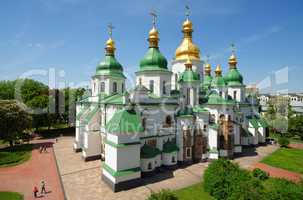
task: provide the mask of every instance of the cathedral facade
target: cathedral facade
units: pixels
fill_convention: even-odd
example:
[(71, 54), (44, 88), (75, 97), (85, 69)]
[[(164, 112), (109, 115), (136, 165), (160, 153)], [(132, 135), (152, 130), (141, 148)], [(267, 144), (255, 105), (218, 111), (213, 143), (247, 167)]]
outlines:
[(187, 17), (182, 26), (183, 38), (169, 67), (166, 58), (159, 50), (159, 32), (154, 24), (148, 35), (149, 48), (140, 62), (136, 75), (136, 86), (127, 92), (125, 85), (126, 78), (122, 66), (115, 57), (115, 43), (111, 36), (106, 43), (105, 52), (105, 57), (98, 65), (95, 73), (91, 79), (91, 92), (77, 102), (76, 111), (76, 135), (74, 145), (74, 151), (81, 151), (83, 160), (102, 159), (102, 179), (116, 192), (139, 184), (142, 176), (151, 174), (161, 168), (174, 168), (183, 163), (193, 163), (221, 157), (232, 158), (235, 154), (242, 153), (242, 146), (249, 145), (257, 145), (265, 142), (267, 123), (258, 115), (259, 106), (253, 94), (246, 94), (243, 78), (238, 69), (236, 56), (234, 50), (228, 61), (229, 71), (223, 76), (220, 64), (216, 67), (213, 75), (210, 63), (201, 60), (199, 47), (192, 41), (193, 24)]

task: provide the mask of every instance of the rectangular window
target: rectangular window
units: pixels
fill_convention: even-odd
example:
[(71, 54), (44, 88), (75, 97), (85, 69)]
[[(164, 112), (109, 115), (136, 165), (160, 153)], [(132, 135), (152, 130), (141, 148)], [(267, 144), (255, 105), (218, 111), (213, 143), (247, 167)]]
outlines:
[(163, 94), (166, 94), (166, 82), (164, 80), (163, 83), (162, 88), (163, 92), (162, 90)]
[(154, 80), (150, 80), (149, 85), (150, 91), (153, 92), (154, 92)]
[(190, 88), (187, 88), (187, 93), (186, 100), (187, 104), (190, 104)]

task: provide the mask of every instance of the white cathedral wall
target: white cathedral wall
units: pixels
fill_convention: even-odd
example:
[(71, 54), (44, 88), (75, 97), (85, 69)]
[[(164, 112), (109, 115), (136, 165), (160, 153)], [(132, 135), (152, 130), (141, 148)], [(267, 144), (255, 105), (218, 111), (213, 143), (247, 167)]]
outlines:
[(258, 142), (260, 143), (264, 143), (265, 141), (266, 136), (266, 132), (265, 128), (261, 127), (260, 127), (257, 129), (259, 134), (258, 138)]
[[(172, 87), (170, 88), (174, 89), (172, 90), (179, 89), (177, 82), (178, 79), (181, 73), (185, 70), (185, 66), (186, 60), (173, 60), (171, 63), (171, 69), (173, 73), (171, 77)], [(192, 68), (193, 70), (198, 72), (200, 75), (201, 81), (203, 78), (203, 62), (199, 60), (192, 60)], [(177, 79), (176, 77), (177, 74)]]
[(242, 87), (228, 87), (228, 95), (230, 95), (234, 100), (234, 92), (236, 92), (236, 98), (235, 100), (239, 102), (243, 102), (245, 98), (245, 96), (244, 87), (240, 86)]
[(121, 148), (117, 148), (117, 170), (123, 170), (135, 168), (140, 167), (140, 144), (135, 144), (137, 145), (129, 145), (125, 147)]
[[(136, 85), (139, 85), (140, 83), (140, 78), (141, 80), (141, 84), (150, 90), (150, 81), (154, 81), (154, 91), (153, 93), (157, 96), (168, 96), (170, 95), (171, 87), (171, 73), (167, 72), (144, 72), (146, 73), (141, 72), (139, 73), (137, 73), (136, 80)], [(165, 81), (165, 95), (163, 92), (163, 84)]]
[(101, 136), (99, 132), (98, 131), (92, 132), (93, 131), (89, 132), (85, 132), (84, 135), (85, 139), (84, 140), (84, 148), (82, 152), (83, 152), (83, 157), (87, 157), (99, 155), (101, 154)]
[(213, 129), (214, 128), (209, 128), (208, 141), (209, 145), (208, 143), (210, 151), (215, 150), (213, 149), (218, 149), (218, 135), (217, 130)]
[[(162, 164), (166, 166), (171, 166), (176, 164), (178, 159), (177, 151), (169, 153), (162, 153)], [(172, 162), (173, 159), (172, 158), (174, 157), (175, 162)]]

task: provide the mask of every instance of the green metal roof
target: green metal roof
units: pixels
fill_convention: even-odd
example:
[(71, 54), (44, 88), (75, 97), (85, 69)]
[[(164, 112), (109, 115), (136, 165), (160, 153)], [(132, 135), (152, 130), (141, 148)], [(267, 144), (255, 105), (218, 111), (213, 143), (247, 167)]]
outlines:
[(188, 106), (184, 107), (186, 108), (180, 110), (177, 114), (177, 116), (192, 116), (193, 114), (193, 108)]
[(130, 110), (125, 109), (115, 112), (115, 113), (111, 119), (107, 124), (105, 128), (110, 133), (124, 134), (131, 133), (136, 133), (143, 132), (144, 130), (141, 124), (141, 121), (139, 116), (134, 110)]
[(86, 105), (76, 114), (76, 118), (78, 121), (85, 112), (86, 111), (88, 110), (88, 106)]
[(261, 127), (266, 128), (268, 127), (268, 124), (264, 118), (260, 118), (258, 121), (261, 126)]
[(93, 107), (84, 117), (83, 123), (86, 124), (88, 124), (98, 111), (99, 109), (100, 108), (96, 105), (94, 106)]
[(178, 81), (179, 83), (186, 82), (195, 82), (200, 80), (200, 75), (196, 72), (195, 72), (191, 69), (186, 69), (180, 76)]
[(96, 71), (96, 75), (107, 76), (109, 76), (117, 78), (124, 78), (122, 79), (126, 78), (123, 73), (123, 71), (114, 69), (101, 69)]
[(167, 142), (163, 144), (163, 151), (161, 152), (167, 153), (171, 153), (177, 151), (179, 151), (179, 147), (172, 141), (167, 141)]
[(118, 70), (123, 71), (123, 67), (122, 66), (116, 59), (113, 55), (106, 55), (103, 61), (98, 64), (96, 71), (97, 74), (99, 70)]
[(221, 76), (216, 76), (212, 79), (211, 86), (212, 87), (224, 87), (226, 84), (223, 77)]
[(158, 148), (145, 144), (141, 147), (140, 157), (145, 159), (152, 158), (153, 158), (158, 155), (162, 153), (161, 152)]
[(204, 112), (208, 112), (208, 110), (207, 110), (203, 107), (199, 105), (197, 105), (193, 108), (193, 112), (197, 113)]
[(258, 120), (255, 118), (251, 118), (253, 119), (249, 119), (249, 123), (254, 127), (252, 128), (258, 128), (259, 127)]
[(102, 99), (101, 103), (108, 104), (115, 104), (122, 105), (123, 103), (123, 99), (124, 95), (122, 94), (113, 94), (115, 95), (108, 96)]
[(232, 68), (234, 69), (230, 69), (229, 71), (224, 78), (224, 79), (226, 82), (228, 86), (241, 86), (243, 83), (243, 77), (240, 73), (236, 68)]
[(207, 87), (210, 86), (212, 81), (213, 77), (209, 75), (205, 75), (203, 81), (202, 85), (203, 87)]
[(216, 105), (234, 105), (235, 103), (235, 101), (234, 100), (226, 99), (225, 99), (219, 95), (216, 91), (213, 91), (209, 94), (207, 104)]
[(155, 70), (168, 71), (167, 66), (167, 62), (166, 58), (162, 55), (158, 48), (152, 48), (149, 48), (147, 52), (144, 56), (142, 60), (140, 62), (140, 71), (151, 71)]

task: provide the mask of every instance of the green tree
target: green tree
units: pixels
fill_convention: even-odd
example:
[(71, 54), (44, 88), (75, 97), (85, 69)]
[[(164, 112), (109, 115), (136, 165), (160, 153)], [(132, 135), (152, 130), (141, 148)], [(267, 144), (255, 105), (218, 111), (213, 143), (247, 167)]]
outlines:
[(31, 128), (32, 120), (31, 116), (24, 110), (23, 106), (22, 106), (15, 101), (11, 100), (3, 100), (1, 101), (0, 102), (0, 138), (10, 143), (10, 146), (13, 146), (14, 142), (20, 138), (20, 137), (24, 137), (23, 132)]
[(14, 99), (15, 85), (15, 81), (0, 81), (0, 99), (3, 100), (10, 100)]

